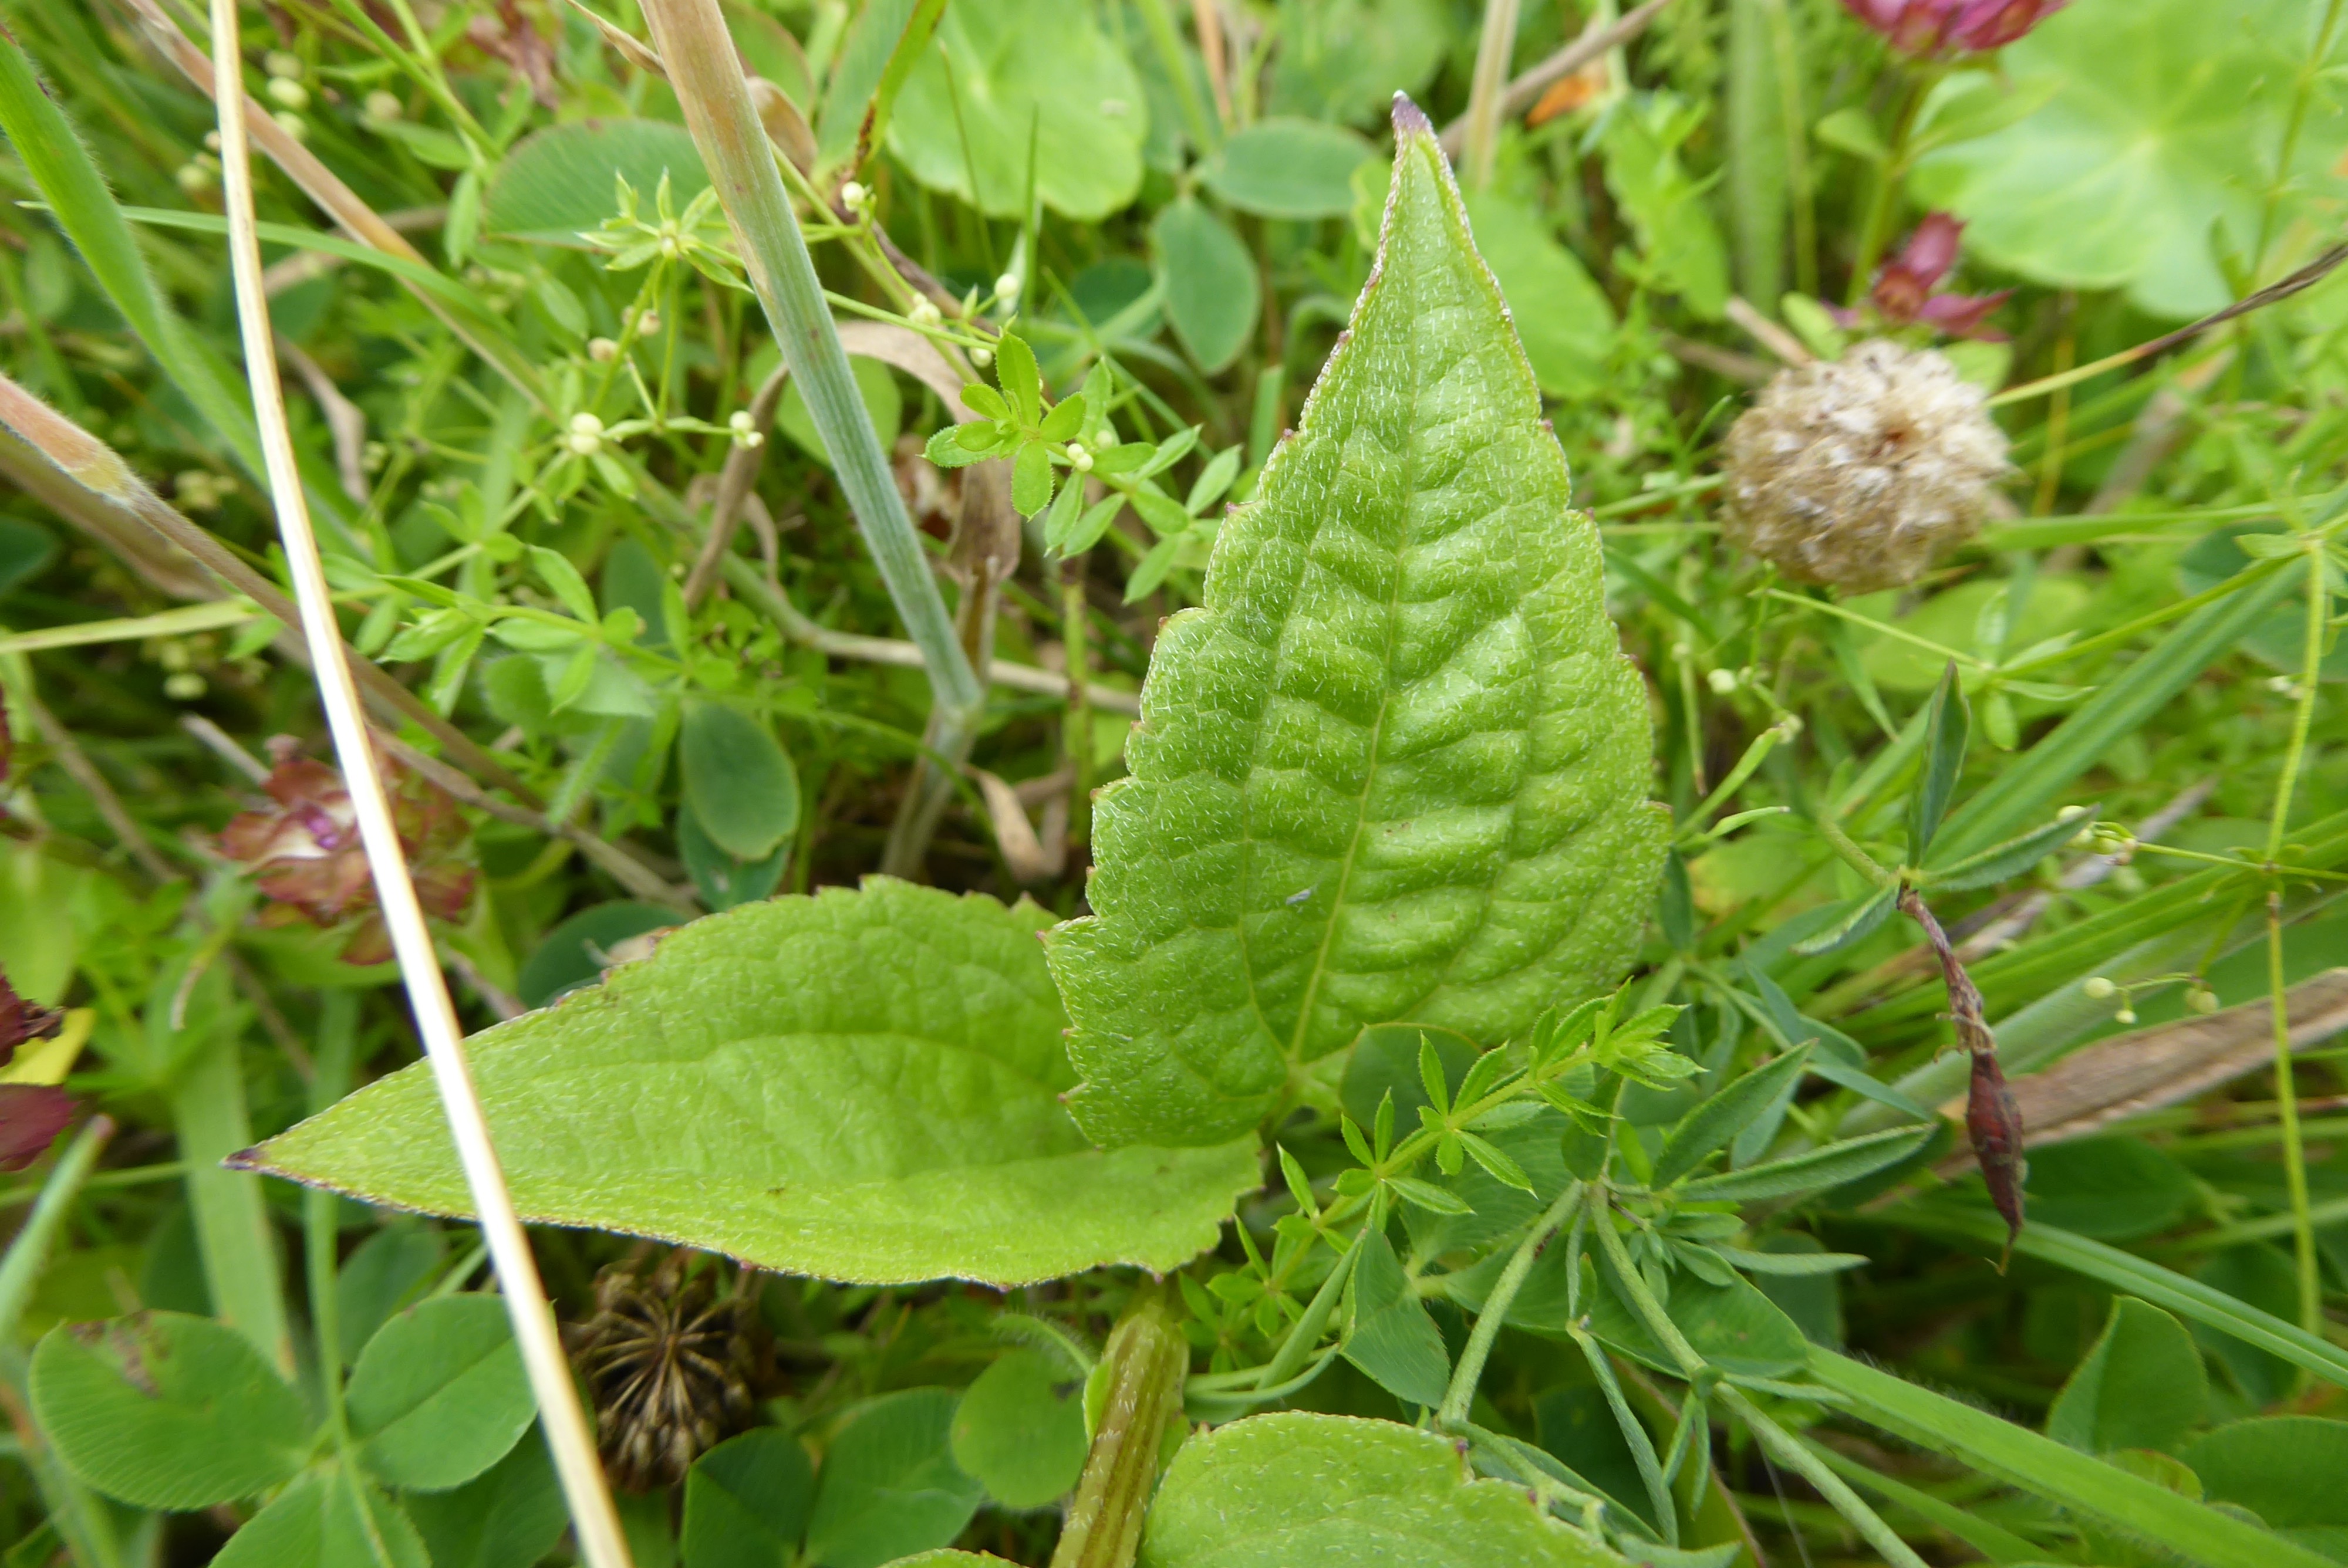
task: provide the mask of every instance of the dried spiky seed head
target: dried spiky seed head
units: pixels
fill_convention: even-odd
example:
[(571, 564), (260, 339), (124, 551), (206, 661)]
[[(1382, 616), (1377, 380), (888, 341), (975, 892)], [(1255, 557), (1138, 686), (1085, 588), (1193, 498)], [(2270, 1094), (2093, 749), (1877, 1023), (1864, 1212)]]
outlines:
[(1727, 436), (1726, 535), (1739, 548), (1773, 562), (1788, 577), (1861, 592), (1905, 585), (1921, 575), (1939, 550), (1972, 534), (1991, 507), (1993, 484), (2007, 471), (2005, 437), (1987, 415), (1982, 392), (1962, 379), (1944, 355), (1878, 340), (1859, 343), (1838, 361), (1812, 364), (1780, 373)]
[(566, 1330), (574, 1363), (586, 1380), (596, 1408), (600, 1450), (615, 1485), (639, 1493), (676, 1483), (702, 1452), (749, 1422), (755, 1367), (750, 1303), (739, 1279), (721, 1295), (721, 1266), (680, 1248), (648, 1270), (616, 1264), (598, 1276), (595, 1317)]

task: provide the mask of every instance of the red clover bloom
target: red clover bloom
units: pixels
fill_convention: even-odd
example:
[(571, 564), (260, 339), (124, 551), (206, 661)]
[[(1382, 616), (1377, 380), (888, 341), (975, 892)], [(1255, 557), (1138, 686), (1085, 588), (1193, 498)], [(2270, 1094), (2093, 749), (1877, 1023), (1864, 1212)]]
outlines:
[(2066, 3), (2063, 0), (1843, 0), (1843, 4), (1859, 20), (1885, 37), (1895, 49), (1915, 57), (1986, 52), (2013, 42)]
[[(1943, 292), (1938, 287), (1955, 261), (1963, 223), (1944, 212), (1927, 214), (1898, 255), (1879, 268), (1868, 299), (1875, 315), (1884, 325), (1905, 326), (1921, 321), (1951, 335), (2001, 342), (2003, 334), (1983, 325), (1983, 318), (2011, 297), (2011, 289), (1978, 297)], [(1864, 323), (1860, 312), (1838, 310), (1834, 313), (1838, 323), (1849, 329)]]

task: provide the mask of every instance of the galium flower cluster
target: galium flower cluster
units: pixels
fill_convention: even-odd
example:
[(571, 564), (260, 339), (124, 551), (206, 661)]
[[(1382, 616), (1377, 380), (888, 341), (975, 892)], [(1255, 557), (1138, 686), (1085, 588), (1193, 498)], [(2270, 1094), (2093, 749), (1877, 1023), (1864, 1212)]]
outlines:
[(1775, 564), (1788, 578), (1861, 592), (1900, 586), (1919, 578), (1940, 550), (1972, 534), (1989, 510), (1994, 483), (2007, 471), (2005, 437), (1987, 415), (1982, 396), (1942, 354), (1877, 340), (1856, 344), (1842, 359), (1795, 367), (1779, 374), (1728, 433), (1725, 534), (1732, 543)]

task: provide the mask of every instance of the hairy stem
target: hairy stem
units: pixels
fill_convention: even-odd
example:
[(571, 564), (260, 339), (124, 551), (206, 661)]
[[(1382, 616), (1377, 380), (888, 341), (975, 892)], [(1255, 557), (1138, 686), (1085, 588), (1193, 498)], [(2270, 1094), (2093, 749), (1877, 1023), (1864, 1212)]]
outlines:
[[(649, 0), (644, 8), (688, 125), (727, 213), (750, 282), (832, 463), (863, 537), (911, 641), (920, 650), (933, 692), (932, 743), (954, 765), (967, 757), (985, 695), (960, 641), (857, 388), (763, 124), (755, 110), (739, 61), (716, 0)], [(913, 844), (891, 844), (896, 866), (918, 865), (927, 831)]]
[(1477, 1317), (1475, 1326), (1437, 1415), (1437, 1425), (1451, 1429), (1467, 1419), (1483, 1369), (1500, 1327), (1545, 1244), (1571, 1218), (1582, 1201), (1586, 1190), (1580, 1182), (1571, 1182), (1534, 1224), (1510, 1258)]
[(1154, 1486), (1162, 1439), (1169, 1422), (1179, 1417), (1189, 1356), (1185, 1342), (1156, 1286), (1145, 1286), (1111, 1334), (1097, 1373), (1109, 1380), (1101, 1417), (1067, 1519), (1051, 1561), (1051, 1568), (1130, 1568), (1138, 1553), (1145, 1512)]

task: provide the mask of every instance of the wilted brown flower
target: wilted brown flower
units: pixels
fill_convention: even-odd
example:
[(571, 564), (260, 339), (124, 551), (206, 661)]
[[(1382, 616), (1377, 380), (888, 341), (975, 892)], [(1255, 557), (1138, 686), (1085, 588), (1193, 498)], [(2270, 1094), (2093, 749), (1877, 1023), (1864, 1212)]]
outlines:
[[(269, 742), (275, 766), (263, 786), (277, 807), (243, 814), (230, 821), (218, 841), (222, 854), (252, 869), (260, 891), (274, 903), (262, 919), (278, 925), (305, 920), (323, 928), (359, 917), (341, 954), (345, 962), (363, 965), (384, 962), (392, 955), (347, 787), (336, 768), (300, 755), (296, 741), (281, 735)], [(460, 918), (470, 903), (474, 872), (462, 857), (469, 833), (456, 803), (431, 784), (386, 763), (386, 777), (395, 820), (418, 897), (427, 914), (448, 920)]]
[(1727, 436), (1726, 537), (1741, 548), (1772, 561), (1788, 577), (1861, 592), (1907, 584), (1921, 574), (1938, 550), (1972, 534), (1990, 507), (1994, 482), (2007, 471), (2005, 437), (1987, 415), (1982, 395), (1942, 355), (1878, 340), (1857, 344), (1840, 361), (1814, 363), (1780, 373)]
[(623, 1264), (612, 1266), (597, 1278), (595, 1317), (568, 1331), (575, 1363), (587, 1382), (596, 1410), (600, 1450), (614, 1483), (630, 1491), (652, 1491), (678, 1481), (697, 1456), (747, 1423), (753, 1409), (750, 1384), (754, 1366), (747, 1299), (737, 1291), (718, 1296), (719, 1267), (693, 1268), (695, 1254), (678, 1248), (647, 1275)]

